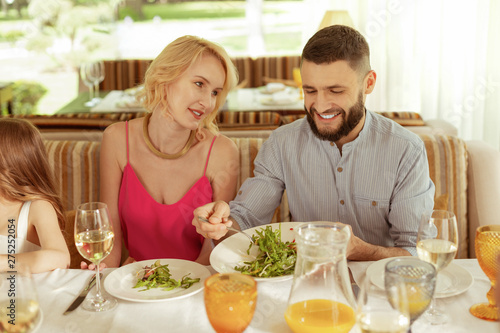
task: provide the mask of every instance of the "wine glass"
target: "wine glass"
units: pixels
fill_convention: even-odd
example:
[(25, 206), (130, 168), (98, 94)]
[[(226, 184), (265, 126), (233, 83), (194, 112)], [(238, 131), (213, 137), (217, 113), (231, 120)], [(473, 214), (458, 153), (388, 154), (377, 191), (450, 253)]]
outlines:
[[(453, 212), (441, 210), (434, 210), (423, 214), (419, 227), (417, 238), (417, 249), (418, 257), (422, 260), (430, 263), (434, 265), (438, 273), (438, 283), (439, 281), (439, 272), (448, 266), (455, 256), (458, 248), (458, 234), (457, 221)], [(430, 323), (434, 325), (441, 324), (448, 320), (448, 316), (442, 311), (435, 306), (434, 297), (431, 305), (425, 316)]]
[(94, 78), (95, 94), (94, 101), (97, 105), (101, 100), (99, 93), (99, 87), (100, 83), (104, 80), (105, 76), (105, 69), (104, 62), (102, 61), (98, 61), (94, 63), (93, 62), (92, 71), (92, 77)]
[(399, 333), (405, 333), (409, 330), (410, 322), (409, 305), (405, 285), (403, 281), (398, 279), (391, 280), (391, 284), (387, 286), (385, 291), (371, 283), (369, 278), (365, 278), (363, 282), (361, 283), (357, 301), (356, 318), (356, 322), (361, 332), (376, 332)]
[(82, 204), (78, 206), (75, 218), (75, 227), (74, 231), (75, 239), (75, 244), (80, 254), (86, 259), (95, 264), (96, 268), (96, 295), (92, 298), (87, 298), (81, 306), (88, 311), (105, 311), (110, 309), (115, 306), (116, 300), (112, 298), (104, 298), (101, 293), (99, 265), (102, 260), (109, 255), (113, 247), (114, 241), (114, 235), (111, 222), (106, 204), (98, 202), (91, 202)]
[(437, 271), (432, 264), (412, 257), (400, 258), (390, 260), (385, 266), (384, 275), (384, 282), (386, 290), (397, 283), (405, 283), (407, 299), (409, 306), (410, 327), (407, 332), (411, 332), (411, 324), (417, 319), (427, 310), (431, 303), (435, 291)]
[(95, 96), (94, 93), (94, 85), (95, 79), (93, 75), (92, 74), (92, 70), (93, 64), (91, 63), (82, 63), (80, 67), (80, 76), (84, 84), (88, 87), (89, 91), (89, 100), (83, 104), (87, 107), (93, 107), (96, 105), (96, 101), (94, 101)]
[(257, 293), (257, 282), (250, 276), (237, 273), (227, 273), (225, 274), (215, 274), (205, 280), (204, 299), (207, 316), (212, 326), (217, 333), (240, 333), (244, 331), (250, 323), (253, 317), (256, 305)]
[(31, 274), (28, 266), (17, 263), (9, 271), (0, 273), (0, 332), (32, 332), (41, 320), (41, 312), (39, 306), (37, 294)]
[(498, 260), (500, 253), (500, 225), (487, 225), (477, 228), (475, 239), (475, 250), (479, 265), (491, 282), (491, 287), (487, 294), (488, 303), (481, 303), (473, 305), (470, 309), (470, 312), (475, 316), (482, 319), (493, 321), (499, 320), (498, 309), (495, 298), (496, 289), (495, 291), (497, 275), (500, 268)]

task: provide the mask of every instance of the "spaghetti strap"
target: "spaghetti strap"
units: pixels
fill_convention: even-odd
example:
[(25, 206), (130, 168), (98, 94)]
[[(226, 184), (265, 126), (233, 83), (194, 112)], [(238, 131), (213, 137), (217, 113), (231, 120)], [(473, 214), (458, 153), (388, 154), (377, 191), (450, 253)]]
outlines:
[(128, 121), (126, 121), (126, 148), (127, 160), (127, 164), (129, 164), (129, 148), (128, 131)]
[(217, 137), (218, 136), (214, 136), (214, 138), (213, 139), (210, 147), (209, 150), (207, 157), (206, 163), (204, 171), (203, 176), (205, 176), (207, 167), (213, 145)]

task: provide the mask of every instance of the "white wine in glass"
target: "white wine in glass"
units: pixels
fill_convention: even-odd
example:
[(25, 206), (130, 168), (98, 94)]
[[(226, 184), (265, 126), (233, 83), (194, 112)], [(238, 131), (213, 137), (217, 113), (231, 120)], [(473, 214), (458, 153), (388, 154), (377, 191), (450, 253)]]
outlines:
[(356, 319), (356, 323), (361, 333), (407, 333), (410, 325), (409, 305), (407, 295), (406, 287), (403, 281), (394, 279), (385, 291), (381, 290), (376, 286), (371, 283), (369, 278), (365, 278), (361, 284), (357, 300)]
[(78, 206), (75, 218), (75, 245), (81, 255), (86, 259), (92, 262), (96, 267), (96, 293), (95, 297), (86, 299), (82, 305), (83, 308), (90, 311), (105, 311), (114, 307), (116, 303), (116, 299), (110, 298), (105, 299), (102, 295), (100, 281), (99, 266), (100, 262), (109, 255), (113, 247), (114, 237), (111, 220), (109, 214), (106, 204), (97, 202), (90, 202)]
[(28, 266), (16, 263), (12, 271), (0, 273), (0, 332), (32, 332), (40, 321), (42, 316), (40, 310), (36, 291), (32, 277)]
[[(458, 247), (458, 230), (456, 217), (452, 211), (434, 210), (423, 214), (419, 227), (417, 238), (417, 253), (419, 258), (434, 265), (438, 273), (438, 282), (439, 280), (439, 272), (448, 266), (455, 257)], [(433, 300), (431, 306), (425, 316), (430, 323), (434, 325), (441, 324), (448, 320), (448, 316), (436, 307)]]

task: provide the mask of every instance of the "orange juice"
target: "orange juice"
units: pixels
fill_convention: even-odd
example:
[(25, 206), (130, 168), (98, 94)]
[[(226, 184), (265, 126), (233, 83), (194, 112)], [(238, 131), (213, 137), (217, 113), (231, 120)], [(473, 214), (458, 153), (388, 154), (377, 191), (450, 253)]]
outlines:
[(252, 278), (246, 276), (240, 277), (235, 274), (236, 278), (210, 278), (206, 280), (205, 289), (205, 306), (208, 318), (212, 326), (216, 332), (237, 333), (244, 331), (251, 321), (255, 310), (257, 293), (256, 283), (252, 280), (252, 283), (238, 279), (243, 278), (250, 279)]
[(285, 314), (285, 318), (292, 331), (296, 333), (348, 333), (355, 324), (355, 318), (353, 309), (345, 304), (325, 299), (313, 299), (295, 303), (289, 306)]

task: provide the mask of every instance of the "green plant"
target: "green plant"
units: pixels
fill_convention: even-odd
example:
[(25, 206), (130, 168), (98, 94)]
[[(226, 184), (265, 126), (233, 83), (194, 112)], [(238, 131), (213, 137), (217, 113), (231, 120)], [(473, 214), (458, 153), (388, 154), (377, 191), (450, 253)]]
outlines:
[(4, 41), (12, 43), (16, 42), (19, 39), (23, 37), (24, 37), (25, 33), (23, 31), (17, 30), (10, 30), (6, 32), (0, 32), (0, 41)]
[(47, 90), (43, 85), (34, 81), (30, 81), (20, 80), (13, 83), (13, 112), (17, 114), (31, 114), (36, 113), (38, 101), (46, 94)]

